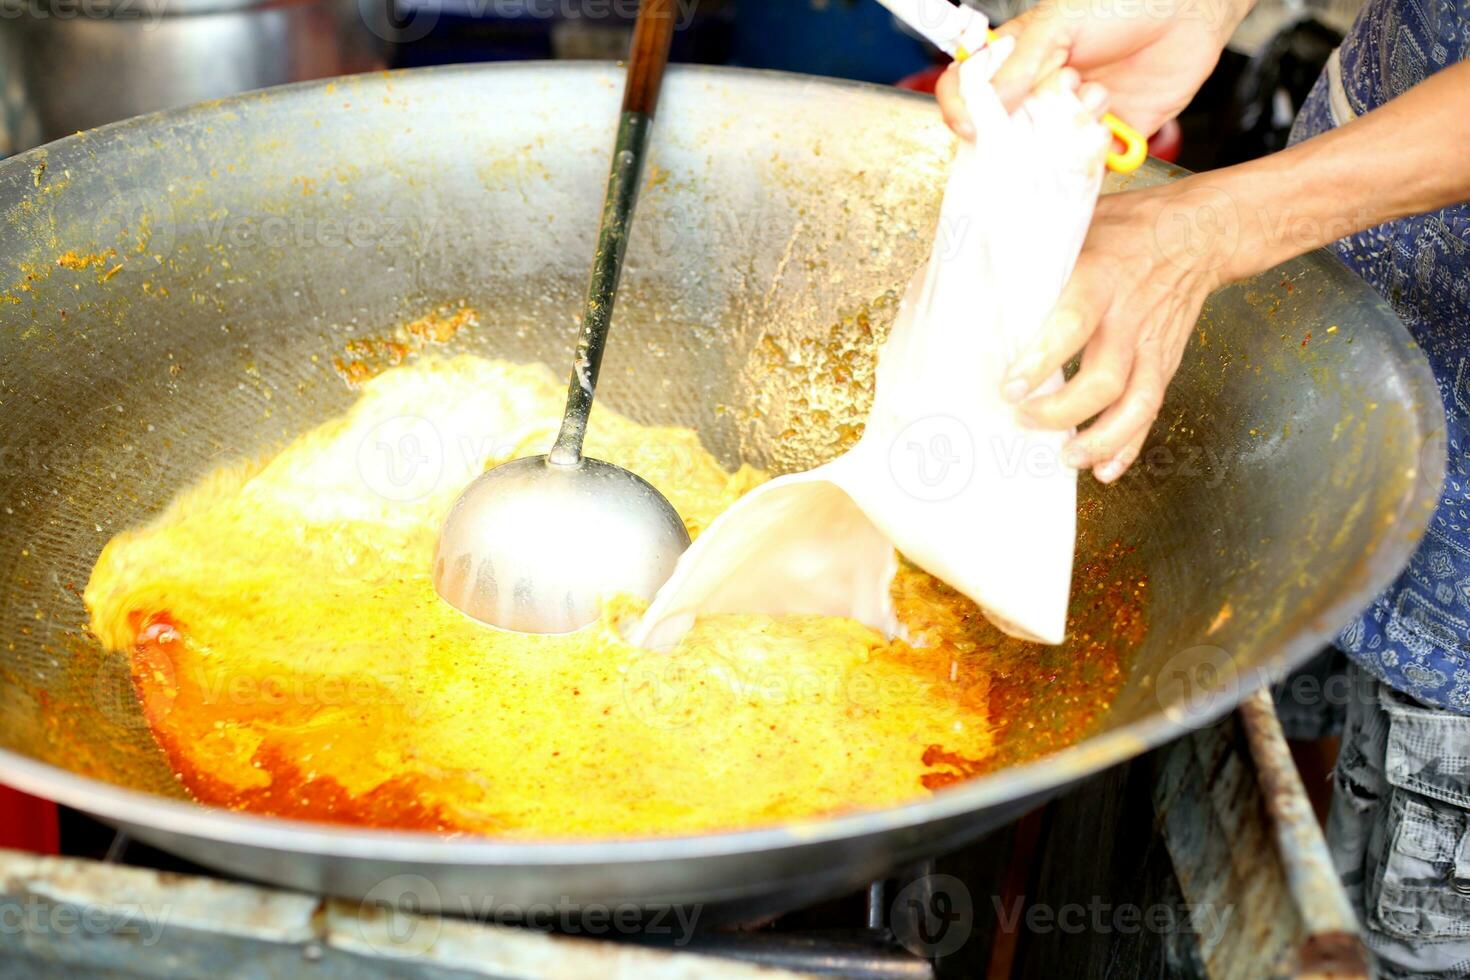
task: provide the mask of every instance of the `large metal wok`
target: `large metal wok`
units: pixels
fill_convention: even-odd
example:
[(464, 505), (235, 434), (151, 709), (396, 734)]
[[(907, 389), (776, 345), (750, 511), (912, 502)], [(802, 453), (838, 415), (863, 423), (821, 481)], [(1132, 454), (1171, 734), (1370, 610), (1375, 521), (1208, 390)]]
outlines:
[[(1122, 694), (1094, 733), (1070, 750), (949, 788), (910, 806), (793, 826), (677, 839), (528, 844), (305, 824), (201, 807), (183, 799), (134, 706), (124, 666), (85, 635), (79, 590), (108, 536), (157, 512), (176, 490), (223, 459), (264, 450), (343, 409), (354, 397), (328, 365), (350, 339), (373, 336), (440, 303), (468, 300), (485, 324), (455, 341), (460, 348), (560, 364), (568, 358), (601, 196), (621, 76), (611, 65), (491, 66), (391, 74), (285, 88), (143, 118), (75, 136), (0, 164), (0, 404), (4, 443), (0, 527), (0, 780), (97, 815), (152, 843), (226, 872), (344, 896), (416, 894), (422, 903), (456, 910), (532, 904), (713, 902), (729, 910), (777, 906), (868, 881), (899, 863), (960, 846), (1084, 776), (1212, 719), (1281, 670), (1304, 659), (1398, 572), (1426, 524), (1443, 470), (1442, 411), (1429, 369), (1387, 306), (1329, 256), (1311, 255), (1214, 298), (1141, 466), (1115, 489), (1083, 481), (1082, 556), (1121, 540), (1152, 594), (1147, 637), (1130, 652)], [(742, 459), (781, 470), (814, 463), (835, 451), (835, 432), (863, 415), (844, 378), (863, 373), (904, 283), (927, 253), (950, 141), (928, 99), (868, 86), (765, 73), (685, 68), (672, 73), (654, 139), (654, 169), (637, 223), (603, 389), (608, 402), (641, 420), (692, 425), (728, 464)], [(1205, 218), (1229, 234), (1234, 204), (1222, 199)], [(1168, 180), (1169, 169), (1152, 162), (1134, 182)]]

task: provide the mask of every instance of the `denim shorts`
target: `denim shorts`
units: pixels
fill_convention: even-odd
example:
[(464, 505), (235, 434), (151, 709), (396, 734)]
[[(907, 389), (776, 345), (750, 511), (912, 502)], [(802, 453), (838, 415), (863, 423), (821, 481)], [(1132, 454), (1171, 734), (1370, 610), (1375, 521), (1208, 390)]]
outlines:
[(1432, 976), (1470, 978), (1470, 716), (1426, 706), (1382, 684), (1356, 665), (1348, 665), (1348, 701), (1327, 834), (1335, 865), (1363, 926), (1366, 942), (1378, 962), (1378, 975), (1391, 980)]

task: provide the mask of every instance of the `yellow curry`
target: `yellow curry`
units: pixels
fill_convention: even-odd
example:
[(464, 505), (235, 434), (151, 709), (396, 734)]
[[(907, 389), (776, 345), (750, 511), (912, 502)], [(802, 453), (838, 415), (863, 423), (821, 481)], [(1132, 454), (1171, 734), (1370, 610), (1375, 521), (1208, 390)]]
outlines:
[[(463, 355), (396, 366), (369, 380), (351, 411), (306, 433), (271, 458), (226, 466), (182, 494), (150, 526), (118, 535), (104, 548), (85, 593), (94, 631), (108, 649), (127, 656), (147, 721), (187, 791), (201, 802), (289, 817), (524, 839), (674, 834), (752, 827), (911, 801), (945, 784), (1073, 740), (1117, 690), (1116, 637), (1097, 637), (1077, 683), (1050, 666), (1039, 648), (1002, 637), (966, 599), (916, 569), (903, 567), (892, 588), (909, 641), (891, 641), (851, 620), (725, 614), (704, 618), (670, 655), (643, 651), (621, 640), (620, 624), (639, 611), (627, 598), (611, 602), (601, 622), (568, 637), (502, 633), (471, 621), (436, 597), (429, 577), (435, 537), (448, 506), (472, 474), (503, 460), (545, 451), (559, 421), (565, 387), (548, 369)], [(590, 426), (587, 453), (638, 472), (669, 498), (695, 534), (764, 475), (747, 467), (730, 474), (684, 429), (643, 426), (599, 407)], [(1136, 589), (1106, 596), (1119, 623), (1137, 623)]]

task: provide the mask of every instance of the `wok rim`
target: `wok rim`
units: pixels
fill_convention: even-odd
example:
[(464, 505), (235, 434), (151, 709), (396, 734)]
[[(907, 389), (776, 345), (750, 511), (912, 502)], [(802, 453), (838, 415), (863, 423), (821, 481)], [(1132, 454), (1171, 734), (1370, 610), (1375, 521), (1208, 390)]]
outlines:
[[(1173, 719), (1163, 705), (1146, 717), (1094, 735), (1054, 753), (935, 791), (934, 795), (897, 806), (815, 818), (767, 827), (671, 836), (523, 839), (459, 836), (274, 817), (157, 795), (87, 776), (0, 747), (0, 781), (19, 790), (110, 821), (212, 842), (332, 858), (361, 858), (405, 864), (549, 867), (601, 864), (632, 865), (795, 849), (909, 829), (1050, 793), (1220, 719), (1246, 697), (1300, 663), (1334, 637), (1339, 626), (1364, 607), (1396, 578), (1426, 532), (1446, 469), (1443, 456), (1425, 460), (1421, 450), (1416, 474), (1399, 501), (1392, 530), (1362, 560), (1361, 586), (1340, 592), (1323, 612), (1290, 629), (1277, 651), (1245, 674), (1246, 680), (1202, 710), (1186, 710)], [(319, 92), (330, 85), (399, 83), (442, 74), (535, 71), (617, 71), (612, 61), (560, 61), (453, 65), (370, 73), (277, 86), (134, 117), (48, 143), (0, 162), (0, 174), (66, 147), (107, 137), (110, 144), (133, 130), (145, 132), (163, 123), (183, 124), (192, 117), (227, 114), (244, 105)], [(1426, 358), (1395, 313), (1379, 295), (1370, 296), (1396, 328), (1386, 340), (1401, 351), (1420, 446), (1444, 427), (1442, 398)], [(937, 118), (938, 110), (926, 95), (879, 84), (772, 70), (698, 65), (669, 66), (673, 75), (794, 80), (816, 89), (881, 93), (887, 98), (925, 104)], [(1324, 249), (1300, 257), (1322, 275), (1372, 290)], [(1169, 165), (1174, 177), (1189, 172)]]

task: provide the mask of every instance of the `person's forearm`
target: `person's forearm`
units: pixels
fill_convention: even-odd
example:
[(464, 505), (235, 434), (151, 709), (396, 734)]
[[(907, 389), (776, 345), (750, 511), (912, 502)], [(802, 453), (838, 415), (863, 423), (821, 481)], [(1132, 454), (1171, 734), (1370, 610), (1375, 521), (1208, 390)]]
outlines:
[(1470, 199), (1470, 63), (1462, 63), (1439, 72), (1396, 99), (1354, 121), (1267, 158), (1188, 178), (1199, 207), (1213, 212), (1195, 217), (1202, 229), (1219, 229), (1224, 251), (1217, 266), (1223, 283), (1244, 278), (1345, 236), (1388, 221), (1433, 210)]

